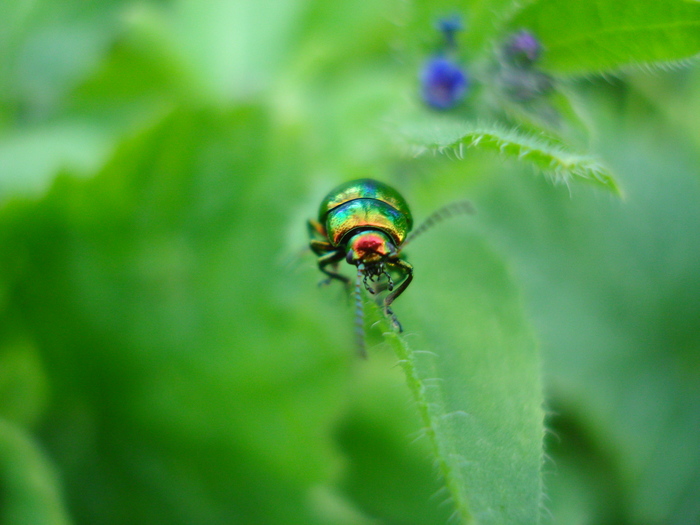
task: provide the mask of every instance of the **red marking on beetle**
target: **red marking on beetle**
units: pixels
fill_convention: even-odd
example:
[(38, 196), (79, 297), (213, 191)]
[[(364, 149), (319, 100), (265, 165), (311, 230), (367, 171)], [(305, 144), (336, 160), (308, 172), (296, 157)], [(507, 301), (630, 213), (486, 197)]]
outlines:
[(381, 247), (382, 248), (385, 242), (381, 236), (373, 234), (365, 234), (356, 242), (355, 249), (359, 252), (365, 252), (382, 253)]

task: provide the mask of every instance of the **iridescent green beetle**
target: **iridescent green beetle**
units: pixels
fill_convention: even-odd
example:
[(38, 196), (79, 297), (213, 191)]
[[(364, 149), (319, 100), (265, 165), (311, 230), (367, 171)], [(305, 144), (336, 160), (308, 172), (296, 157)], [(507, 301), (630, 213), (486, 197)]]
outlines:
[[(310, 248), (319, 256), (318, 263), (320, 270), (328, 276), (327, 282), (336, 279), (347, 285), (352, 281), (338, 272), (337, 265), (343, 259), (358, 268), (358, 284), (361, 277), (365, 287), (370, 293), (375, 293), (374, 287), (368, 284), (383, 275), (387, 277), (389, 293), (383, 301), (385, 311), (392, 319), (399, 332), (401, 327), (390, 308), (391, 303), (407, 288), (413, 278), (413, 267), (399, 256), (400, 248), (413, 226), (412, 215), (405, 200), (394, 188), (373, 179), (360, 179), (345, 183), (333, 189), (321, 202), (317, 221), (309, 220), (309, 229), (311, 237)], [(396, 288), (387, 269), (395, 269), (404, 277)]]
[[(309, 220), (310, 248), (318, 257), (318, 268), (329, 277), (323, 283), (339, 280), (349, 287), (352, 280), (338, 272), (338, 263), (344, 259), (358, 268), (355, 289), (357, 307), (358, 339), (362, 353), (362, 314), (360, 282), (372, 295), (381, 290), (380, 279), (386, 277), (385, 287), (389, 292), (382, 302), (384, 310), (398, 331), (403, 330), (390, 306), (406, 289), (413, 279), (413, 266), (401, 258), (401, 251), (409, 241), (436, 222), (455, 213), (472, 211), (470, 204), (463, 201), (444, 208), (432, 215), (409, 236), (413, 226), (413, 219), (407, 203), (397, 190), (384, 183), (371, 179), (359, 179), (342, 184), (331, 191), (321, 202), (317, 220)], [(395, 286), (389, 271), (394, 271), (400, 275), (400, 282)]]

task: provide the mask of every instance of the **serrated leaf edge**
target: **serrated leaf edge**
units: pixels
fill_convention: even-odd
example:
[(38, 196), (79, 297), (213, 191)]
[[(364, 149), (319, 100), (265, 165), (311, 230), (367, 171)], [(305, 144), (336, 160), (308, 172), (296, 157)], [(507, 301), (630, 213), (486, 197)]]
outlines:
[[(606, 166), (594, 156), (573, 152), (548, 137), (522, 133), (514, 128), (510, 129), (500, 126), (492, 126), (476, 125), (472, 130), (465, 133), (458, 139), (446, 144), (437, 143), (419, 144), (415, 142), (410, 145), (409, 153), (415, 157), (428, 153), (452, 155), (459, 160), (464, 158), (465, 148), (478, 148), (496, 152), (502, 156), (528, 161), (544, 173), (551, 176), (554, 181), (569, 184), (572, 178), (576, 177), (600, 184), (619, 195), (621, 191)], [(543, 159), (535, 159), (538, 154)]]

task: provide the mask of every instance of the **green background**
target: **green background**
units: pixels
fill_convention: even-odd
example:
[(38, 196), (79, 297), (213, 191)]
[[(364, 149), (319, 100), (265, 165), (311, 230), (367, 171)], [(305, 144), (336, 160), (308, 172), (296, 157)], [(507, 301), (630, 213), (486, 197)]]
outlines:
[[(677, 1), (667, 10), (647, 1), (608, 13), (603, 2), (575, 2), (581, 47), (568, 44), (553, 1), (534, 2), (509, 22), (510, 2), (286, 1), (27, 1), (0, 4), (0, 521), (10, 524), (120, 523), (335, 524), (532, 523), (538, 519), (566, 524), (694, 524), (700, 516), (700, 76), (694, 67), (598, 77), (591, 74), (628, 65), (680, 59), (697, 52), (695, 4)], [(421, 113), (416, 72), (437, 45), (436, 16), (455, 12), (467, 18), (461, 59), (474, 62), (474, 93), (458, 115), (481, 118), (479, 100), (490, 100), (481, 64), (510, 27), (535, 26), (553, 52), (542, 65), (554, 74), (584, 73), (561, 81), (577, 107), (572, 127), (594, 130), (576, 145), (597, 155), (614, 175), (623, 196), (560, 176), (544, 177), (525, 161), (496, 155), (487, 148), (413, 157), (397, 128), (438, 117)], [(416, 355), (416, 367), (436, 439), (426, 438), (425, 413), (393, 350), (396, 344), (368, 314), (368, 361), (355, 356), (352, 309), (339, 287), (317, 287), (320, 276), (307, 245), (305, 223), (334, 184), (356, 177), (376, 177), (399, 188), (419, 221), (450, 201), (468, 198), (478, 213), (442, 224), (406, 249), (417, 279), (394, 305), (411, 347), (429, 349), (438, 357)], [(541, 394), (544, 390), (545, 433), (540, 482)], [(606, 28), (611, 42), (592, 37), (588, 24)], [(660, 9), (668, 19), (655, 33), (648, 29)]]

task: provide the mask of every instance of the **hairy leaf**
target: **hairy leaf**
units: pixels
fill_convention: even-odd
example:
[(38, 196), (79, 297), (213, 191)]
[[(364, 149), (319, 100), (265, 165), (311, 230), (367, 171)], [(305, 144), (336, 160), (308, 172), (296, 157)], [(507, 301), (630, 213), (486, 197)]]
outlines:
[[(520, 299), (501, 261), (479, 240), (456, 232), (456, 228), (445, 228), (430, 237), (426, 248), (412, 258), (422, 277), (394, 304), (406, 332), (400, 335), (389, 330), (385, 337), (398, 356), (424, 425), (424, 432), (432, 445), (447, 494), (459, 523), (538, 523), (542, 491), (540, 473), (543, 426), (542, 398), (537, 351), (533, 336), (524, 317)], [(440, 254), (459, 264), (446, 266), (442, 258), (436, 256), (438, 246), (449, 246)]]
[(510, 27), (514, 30), (525, 28), (533, 32), (542, 42), (545, 48), (542, 66), (558, 73), (577, 74), (600, 73), (632, 65), (660, 65), (665, 62), (686, 59), (700, 53), (700, 3), (686, 0), (620, 0), (613, 2), (598, 0), (576, 0), (569, 2), (560, 2), (556, 0), (539, 0), (529, 4), (511, 20)]
[(552, 177), (555, 181), (568, 183), (575, 178), (595, 183), (619, 194), (619, 189), (612, 174), (602, 162), (590, 155), (578, 153), (572, 150), (564, 143), (543, 135), (527, 134), (515, 129), (509, 129), (501, 125), (489, 124), (478, 124), (445, 120), (427, 125), (402, 128), (403, 136), (412, 146), (413, 153), (417, 155), (430, 151), (454, 155), (458, 158), (462, 158), (467, 148), (479, 148), (529, 163), (539, 170)]

